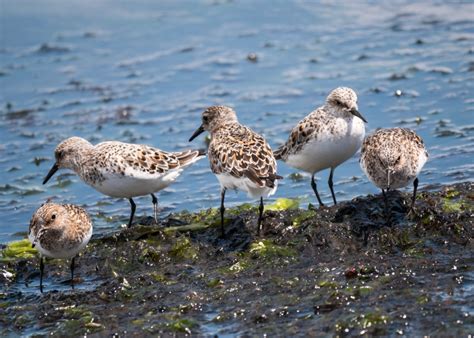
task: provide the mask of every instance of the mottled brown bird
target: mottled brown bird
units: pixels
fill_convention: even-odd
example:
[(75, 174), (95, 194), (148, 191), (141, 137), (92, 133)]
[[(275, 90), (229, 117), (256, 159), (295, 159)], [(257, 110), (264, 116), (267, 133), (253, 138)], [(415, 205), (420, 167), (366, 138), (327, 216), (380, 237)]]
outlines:
[(224, 221), (224, 202), (226, 189), (236, 189), (244, 191), (252, 198), (260, 198), (258, 225), (258, 235), (260, 233), (263, 211), (263, 198), (274, 194), (277, 188), (277, 180), (283, 178), (276, 173), (277, 167), (271, 148), (262, 136), (256, 133), (249, 128), (239, 123), (235, 111), (227, 106), (211, 106), (202, 113), (202, 123), (189, 140), (190, 141), (206, 130), (211, 134), (211, 140), (208, 151), (208, 155), (212, 172), (216, 175), (221, 187), (221, 226), (222, 236), (225, 236)]
[(203, 151), (197, 150), (189, 150), (181, 152), (168, 152), (145, 145), (124, 143), (116, 141), (111, 141), (100, 143), (94, 146), (85, 139), (78, 137), (71, 137), (60, 143), (55, 150), (55, 163), (45, 178), (43, 184), (47, 183), (57, 170), (63, 168), (72, 169), (84, 182), (105, 195), (120, 198), (128, 198), (131, 205), (131, 212), (128, 227), (132, 225), (136, 207), (133, 197), (151, 194), (152, 198), (155, 222), (158, 223), (157, 209), (158, 201), (154, 193), (165, 188), (175, 181), (184, 169), (200, 159), (205, 155)]

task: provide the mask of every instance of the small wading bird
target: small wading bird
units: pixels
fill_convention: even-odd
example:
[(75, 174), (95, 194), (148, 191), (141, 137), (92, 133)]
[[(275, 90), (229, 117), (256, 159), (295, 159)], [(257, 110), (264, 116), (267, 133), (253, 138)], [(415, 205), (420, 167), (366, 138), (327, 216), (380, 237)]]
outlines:
[(364, 117), (359, 113), (357, 103), (357, 95), (351, 88), (339, 87), (332, 91), (327, 98), (325, 104), (312, 112), (297, 124), (292, 130), (286, 143), (277, 149), (274, 153), (277, 160), (282, 160), (292, 167), (302, 170), (311, 174), (311, 186), (321, 207), (324, 205), (319, 195), (315, 179), (315, 174), (324, 169), (331, 168), (328, 183), (334, 204), (337, 204), (333, 186), (333, 175), (336, 167), (353, 156), (361, 146), (365, 134)]
[(428, 158), (428, 154), (426, 150), (422, 139), (412, 130), (401, 128), (394, 128), (390, 129), (381, 129), (368, 136), (363, 142), (360, 160), (360, 165), (362, 169), (372, 183), (382, 190), (385, 204), (385, 213), (388, 220), (389, 216), (388, 202), (386, 192), (391, 189), (397, 189), (406, 186), (412, 182), (414, 187), (410, 210), (412, 212), (416, 198), (416, 194), (419, 181), (417, 177)]
[(105, 195), (118, 198), (128, 198), (131, 205), (131, 213), (129, 218), (128, 227), (131, 227), (136, 207), (132, 197), (151, 195), (154, 209), (154, 219), (158, 224), (158, 200), (154, 194), (172, 184), (185, 168), (203, 157), (205, 153), (199, 150), (189, 150), (181, 152), (166, 152), (159, 149), (144, 145), (124, 143), (115, 141), (102, 142), (94, 146), (85, 139), (78, 137), (71, 137), (60, 143), (55, 150), (55, 163), (44, 179), (43, 184), (46, 184), (58, 169), (65, 168), (73, 170), (84, 182)]
[(258, 235), (260, 235), (261, 226), (264, 207), (263, 198), (274, 194), (277, 188), (277, 180), (283, 178), (276, 174), (276, 162), (270, 147), (263, 137), (238, 122), (235, 110), (225, 106), (211, 106), (202, 113), (202, 124), (194, 133), (189, 140), (190, 142), (204, 131), (208, 131), (212, 135), (208, 151), (208, 155), (212, 172), (216, 175), (221, 187), (221, 227), (222, 237), (225, 237), (224, 220), (224, 214), (225, 208), (224, 203), (226, 189), (236, 189), (244, 191), (252, 198), (260, 198), (258, 225)]
[(33, 246), (40, 252), (40, 291), (43, 292), (43, 282), (44, 262), (43, 257), (66, 259), (71, 259), (70, 269), (71, 273), (71, 283), (73, 289), (74, 287), (74, 271), (75, 257), (81, 250), (85, 248), (91, 237), (93, 228), (92, 223), (89, 216), (85, 210), (77, 206), (69, 204), (56, 204), (48, 201), (35, 211), (30, 222), (28, 237)]

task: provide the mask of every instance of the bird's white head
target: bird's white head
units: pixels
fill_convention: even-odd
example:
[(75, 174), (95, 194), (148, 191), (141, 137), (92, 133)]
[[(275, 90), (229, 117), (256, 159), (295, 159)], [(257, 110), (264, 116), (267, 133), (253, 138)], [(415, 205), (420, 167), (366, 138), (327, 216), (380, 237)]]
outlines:
[(367, 122), (364, 117), (360, 114), (358, 110), (357, 99), (357, 95), (353, 89), (346, 87), (339, 87), (330, 92), (326, 100), (326, 105), (332, 110), (339, 113), (347, 114), (351, 114), (361, 119), (362, 121)]
[(55, 152), (55, 163), (48, 173), (43, 182), (44, 185), (54, 174), (58, 170), (64, 168), (73, 170), (77, 172), (79, 169), (82, 155), (84, 150), (90, 149), (92, 146), (88, 141), (82, 138), (78, 137), (72, 137), (63, 141), (56, 147)]

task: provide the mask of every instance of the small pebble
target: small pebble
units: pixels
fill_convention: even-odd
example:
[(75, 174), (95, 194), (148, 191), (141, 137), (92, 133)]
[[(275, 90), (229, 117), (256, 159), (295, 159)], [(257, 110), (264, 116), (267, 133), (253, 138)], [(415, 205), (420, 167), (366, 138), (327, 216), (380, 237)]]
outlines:
[(251, 62), (256, 62), (258, 61), (258, 57), (256, 53), (249, 53), (247, 56), (247, 60)]

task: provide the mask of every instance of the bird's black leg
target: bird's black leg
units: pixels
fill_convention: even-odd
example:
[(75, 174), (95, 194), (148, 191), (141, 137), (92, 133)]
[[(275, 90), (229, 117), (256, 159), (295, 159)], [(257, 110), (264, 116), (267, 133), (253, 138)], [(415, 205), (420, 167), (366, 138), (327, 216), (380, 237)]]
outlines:
[(158, 224), (158, 200), (156, 196), (152, 193), (151, 192), (153, 206), (154, 214), (154, 219), (156, 224)]
[(220, 208), (221, 218), (221, 237), (224, 238), (225, 238), (224, 220), (224, 215), (225, 209), (224, 202), (226, 190), (225, 188), (221, 190), (221, 204)]
[(311, 186), (316, 196), (319, 203), (320, 207), (324, 206), (324, 205), (321, 199), (317, 190), (317, 188), (315, 180), (315, 173), (312, 174), (311, 182)]
[(416, 198), (417, 190), (419, 181), (418, 178), (416, 178), (413, 183), (414, 188), (410, 210), (411, 211), (413, 210)]
[(43, 258), (41, 255), (40, 260), (40, 290), (42, 294), (43, 292), (43, 280), (44, 264)]
[(261, 197), (260, 200), (259, 213), (258, 222), (258, 226), (257, 235), (260, 236), (262, 223), (262, 219), (264, 208), (263, 201), (263, 197)]
[(131, 212), (129, 222), (127, 227), (130, 228), (132, 224), (132, 223), (136, 208), (136, 204), (134, 202), (132, 198), (129, 198), (129, 201), (131, 205)]
[(335, 195), (333, 188), (333, 178), (334, 168), (331, 168), (331, 169), (328, 182), (334, 203), (334, 205), (337, 205), (337, 203)]
[[(384, 211), (387, 223), (389, 223), (390, 217), (389, 209), (388, 200), (386, 193), (384, 189), (382, 189), (382, 192), (384, 200)], [(388, 189), (387, 190), (388, 192)]]
[(74, 273), (75, 261), (75, 257), (73, 257), (71, 261), (70, 267), (71, 275), (71, 286), (73, 290), (74, 288)]

